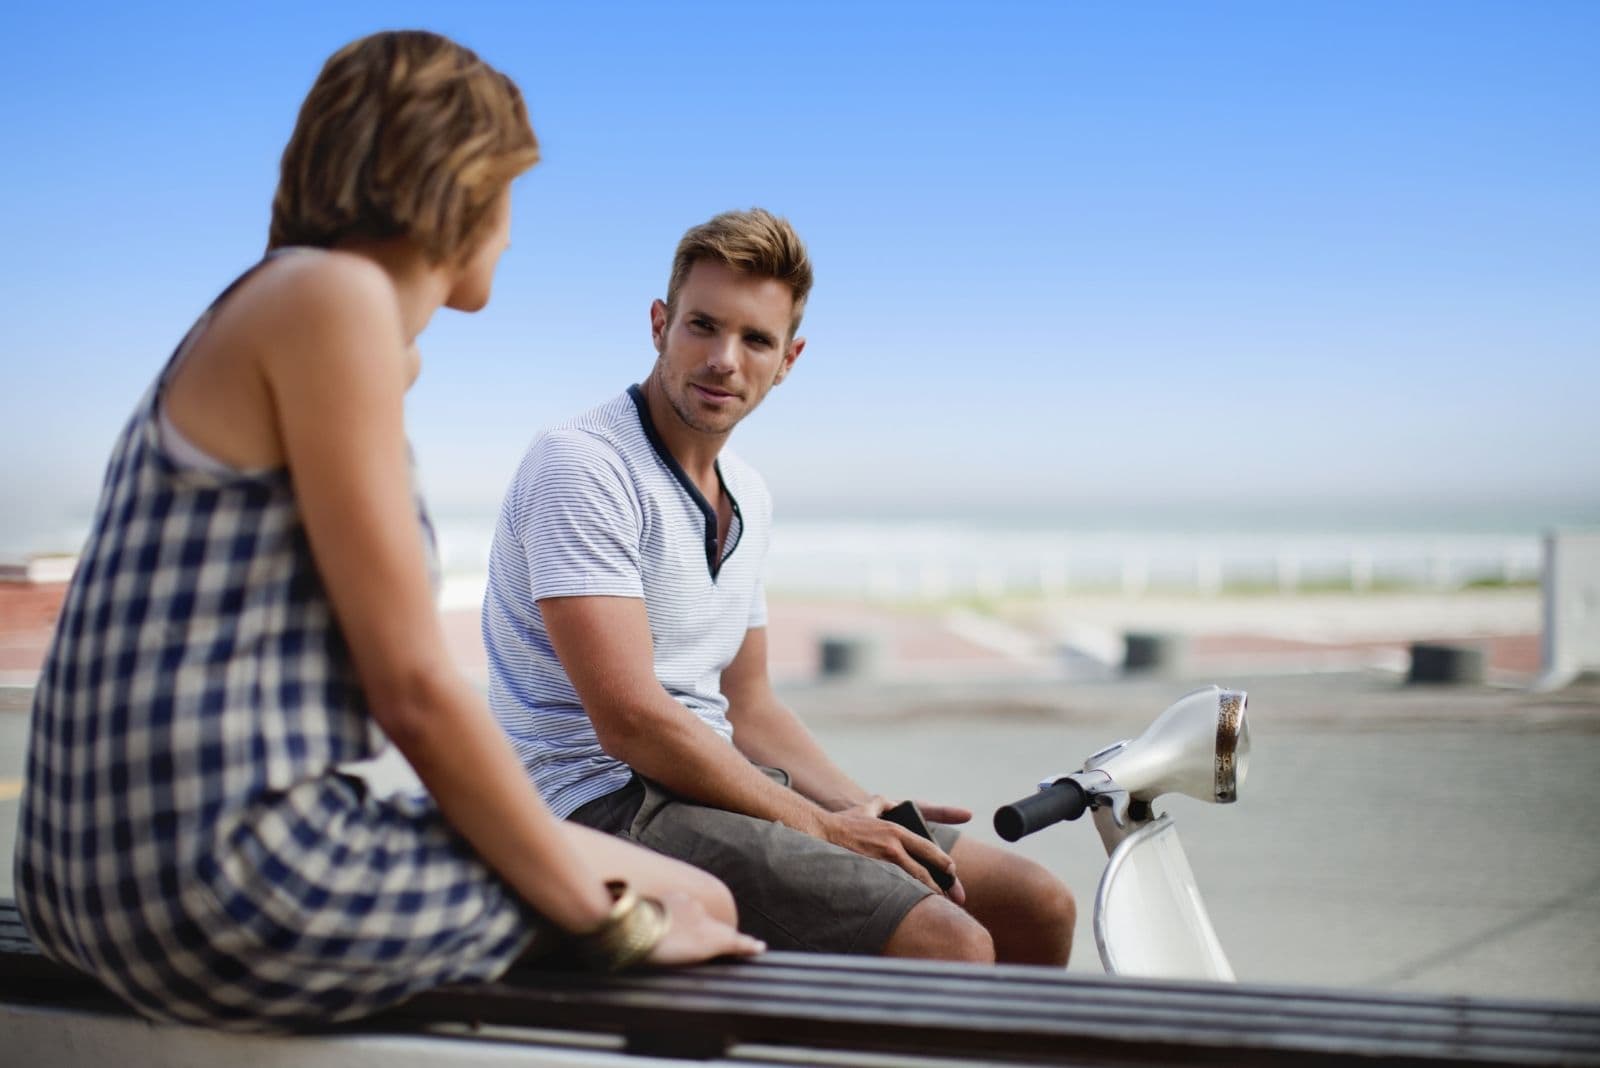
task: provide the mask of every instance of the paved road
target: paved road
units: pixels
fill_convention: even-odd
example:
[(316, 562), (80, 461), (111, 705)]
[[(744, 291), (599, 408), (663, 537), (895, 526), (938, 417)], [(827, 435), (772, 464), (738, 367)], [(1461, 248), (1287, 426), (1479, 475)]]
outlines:
[[(1179, 798), (1169, 801), (1221, 938), (1241, 979), (1600, 1002), (1600, 852), (1590, 784), (1600, 767), (1600, 694), (1592, 690), (1544, 699), (1499, 690), (1407, 691), (1378, 676), (1322, 676), (1249, 680), (1254, 754), (1240, 803), (1221, 808)], [(1155, 681), (1065, 687), (1058, 683), (975, 688), (850, 685), (792, 688), (788, 696), (846, 768), (884, 794), (951, 800), (980, 811), (976, 833), (992, 837), (986, 821), (995, 806), (1026, 792), (1041, 774), (1070, 769), (1100, 745), (1136, 732), (1187, 684)], [(1020, 847), (1064, 875), (1087, 907), (1104, 857), (1092, 827), (1085, 823), (1045, 831)], [(0, 697), (0, 857), (10, 854), (27, 716)], [(1085, 906), (1072, 968), (1099, 970)], [(0, 896), (11, 893), (9, 864), (0, 873)]]

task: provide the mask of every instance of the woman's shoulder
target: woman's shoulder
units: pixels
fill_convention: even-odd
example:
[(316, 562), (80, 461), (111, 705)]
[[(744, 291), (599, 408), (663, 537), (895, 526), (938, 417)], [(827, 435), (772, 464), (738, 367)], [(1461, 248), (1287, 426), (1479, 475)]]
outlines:
[(387, 336), (404, 350), (398, 297), (391, 279), (378, 264), (363, 256), (338, 251), (315, 249), (292, 249), (272, 254), (219, 303), (211, 330), (215, 342), (226, 348), (269, 356), (275, 352), (301, 353), (327, 344), (338, 347), (354, 335), (371, 341)]
[(288, 310), (282, 305), (292, 305), (307, 312), (395, 311), (398, 306), (393, 283), (381, 267), (369, 258), (343, 251), (305, 248), (278, 250), (259, 268), (248, 289), (256, 302), (277, 306), (272, 311)]

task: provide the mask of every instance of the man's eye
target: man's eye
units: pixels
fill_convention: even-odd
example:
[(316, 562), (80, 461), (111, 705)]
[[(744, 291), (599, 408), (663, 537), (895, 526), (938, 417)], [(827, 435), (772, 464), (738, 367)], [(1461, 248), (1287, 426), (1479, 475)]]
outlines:
[(764, 335), (760, 334), (748, 334), (745, 339), (746, 343), (754, 347), (763, 348), (770, 347), (771, 343), (771, 339)]
[(707, 320), (700, 318), (690, 319), (690, 326), (698, 331), (710, 331), (713, 325)]

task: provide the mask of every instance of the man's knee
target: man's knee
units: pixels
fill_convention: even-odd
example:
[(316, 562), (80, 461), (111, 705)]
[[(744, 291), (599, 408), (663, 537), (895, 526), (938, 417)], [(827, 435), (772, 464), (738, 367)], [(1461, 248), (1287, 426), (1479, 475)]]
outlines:
[(1045, 880), (1033, 887), (1036, 903), (1036, 911), (1040, 918), (1041, 925), (1050, 941), (1060, 947), (1060, 963), (1065, 964), (1070, 953), (1077, 917), (1077, 902), (1070, 889), (1058, 879), (1046, 873)]
[(1077, 903), (1070, 889), (1059, 879), (1041, 866), (1029, 862), (1016, 875), (1016, 897), (1013, 915), (1021, 928), (1014, 939), (1025, 944), (1004, 954), (1005, 958), (1025, 962), (1065, 965), (1070, 955), (1077, 916)]
[(892, 934), (883, 951), (886, 956), (909, 957), (988, 963), (995, 962), (995, 947), (989, 932), (974, 918), (945, 898), (928, 895), (910, 910)]
[(1031, 912), (1037, 917), (1039, 922), (1070, 932), (1076, 923), (1077, 909), (1075, 897), (1065, 883), (1041, 866), (1030, 862), (1019, 880), (1023, 898), (1029, 902)]

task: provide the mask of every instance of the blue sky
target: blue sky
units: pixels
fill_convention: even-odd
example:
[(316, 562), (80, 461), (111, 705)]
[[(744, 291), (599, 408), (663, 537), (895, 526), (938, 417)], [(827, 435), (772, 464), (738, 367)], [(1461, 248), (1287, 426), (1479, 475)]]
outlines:
[(735, 447), (764, 470), (785, 513), (992, 508), (1057, 517), (1106, 503), (1156, 507), (1219, 495), (1291, 508), (1490, 508), (1539, 518), (1600, 519), (1600, 3), (707, 4), (387, 4), (38, 5), (8, 13), (9, 60), (0, 70), (0, 170), (1, 550), (35, 549), (90, 508), (111, 439), (172, 346), (215, 292), (261, 251), (278, 157), (304, 93), (328, 52), (371, 29), (416, 25), (452, 35), (510, 74), (525, 91), (546, 158), (516, 189), (514, 238), (489, 309), (476, 317), (443, 313), (423, 339), (424, 371), (411, 401), (412, 434), (437, 510), (491, 509), (533, 431), (610, 396), (649, 369), (647, 318), (681, 230), (721, 209), (759, 204), (790, 216), (810, 245), (818, 272), (802, 364), (735, 437)]

